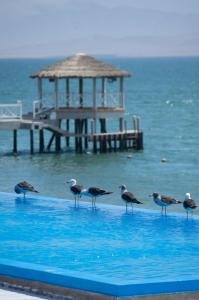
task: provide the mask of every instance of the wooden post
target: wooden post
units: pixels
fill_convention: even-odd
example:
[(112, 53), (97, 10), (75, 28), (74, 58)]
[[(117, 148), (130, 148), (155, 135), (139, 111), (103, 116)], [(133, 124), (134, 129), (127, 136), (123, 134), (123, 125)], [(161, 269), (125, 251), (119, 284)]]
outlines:
[[(88, 133), (88, 121), (86, 118), (84, 121), (84, 127), (85, 129), (84, 130), (86, 136)], [(88, 137), (85, 136), (84, 143), (85, 150), (86, 149), (88, 149)]]
[(39, 129), (39, 152), (42, 153), (44, 152), (44, 130), (43, 129)]
[(52, 144), (55, 137), (55, 133), (53, 133), (48, 144), (47, 149), (48, 150), (50, 150)]
[(60, 134), (56, 133), (55, 136), (55, 150), (56, 152), (60, 152), (61, 148), (61, 138)]
[(75, 151), (78, 152), (78, 137), (76, 136), (78, 132), (78, 119), (75, 119)]
[(125, 148), (124, 143), (125, 142), (124, 139), (124, 134), (120, 134), (120, 150), (123, 150)]
[(97, 143), (96, 136), (94, 136), (93, 139), (93, 152), (96, 153), (97, 153)]
[(34, 130), (32, 129), (30, 129), (30, 153), (33, 154), (34, 154)]
[(136, 150), (143, 150), (144, 146), (143, 148), (143, 133), (141, 132), (139, 132), (137, 137)]
[(78, 130), (79, 135), (78, 142), (78, 152), (81, 153), (82, 153), (83, 148), (82, 147), (82, 140), (83, 126), (83, 120), (81, 119), (79, 119)]
[(17, 129), (14, 129), (13, 132), (13, 152), (16, 153), (17, 153)]
[(117, 137), (118, 136), (114, 135), (114, 152), (118, 151), (117, 150)]
[(110, 153), (112, 150), (112, 137), (109, 133), (108, 137), (109, 151)]
[(101, 118), (100, 121), (101, 133), (107, 133), (106, 123), (106, 119), (105, 118)]
[(96, 78), (93, 78), (93, 109), (95, 110), (94, 125), (94, 131), (96, 134), (96, 114), (97, 106), (96, 91)]
[[(56, 152), (60, 152), (61, 148), (61, 138), (60, 134), (56, 133), (55, 136), (55, 150)], [(61, 120), (59, 120), (58, 123), (58, 127), (61, 128)]]
[[(66, 121), (66, 131), (69, 132), (70, 132), (70, 121), (68, 118)], [(70, 145), (70, 137), (66, 137), (66, 146), (69, 147)]]

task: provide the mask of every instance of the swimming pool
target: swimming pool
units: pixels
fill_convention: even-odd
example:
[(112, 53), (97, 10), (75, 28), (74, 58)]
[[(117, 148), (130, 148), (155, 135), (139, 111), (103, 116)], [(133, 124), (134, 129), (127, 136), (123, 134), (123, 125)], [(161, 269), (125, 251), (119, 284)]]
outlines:
[(199, 291), (199, 217), (195, 216), (187, 219), (185, 215), (170, 213), (166, 216), (161, 216), (159, 211), (135, 209), (133, 214), (130, 208), (127, 214), (124, 207), (97, 203), (97, 209), (92, 209), (91, 204), (86, 202), (81, 202), (78, 208), (74, 208), (74, 201), (61, 199), (28, 196), (25, 201), (14, 194), (0, 193), (0, 274), (38, 281), (116, 296), (127, 296), (164, 293), (171, 292)]

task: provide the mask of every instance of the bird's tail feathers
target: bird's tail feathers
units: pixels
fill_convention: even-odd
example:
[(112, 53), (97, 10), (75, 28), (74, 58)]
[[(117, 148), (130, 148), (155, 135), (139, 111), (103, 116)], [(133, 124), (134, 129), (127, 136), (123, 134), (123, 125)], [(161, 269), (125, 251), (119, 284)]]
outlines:
[(176, 204), (178, 204), (182, 203), (182, 201), (176, 200)]
[(103, 192), (103, 196), (104, 195), (112, 194), (114, 192)]

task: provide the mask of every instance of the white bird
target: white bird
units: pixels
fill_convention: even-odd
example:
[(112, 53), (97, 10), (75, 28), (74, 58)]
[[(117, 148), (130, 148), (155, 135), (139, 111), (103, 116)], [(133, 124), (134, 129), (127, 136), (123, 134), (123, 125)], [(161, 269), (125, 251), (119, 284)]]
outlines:
[(187, 218), (190, 211), (191, 212), (193, 213), (193, 210), (197, 208), (196, 202), (192, 199), (190, 193), (186, 193), (185, 195), (185, 199), (183, 203), (183, 206), (186, 211), (187, 215)]
[(92, 207), (95, 207), (96, 205), (96, 198), (100, 197), (101, 196), (112, 194), (114, 192), (108, 192), (102, 189), (95, 187), (90, 187), (90, 188), (82, 190), (81, 195), (86, 196), (92, 199)]
[(77, 180), (75, 179), (70, 179), (70, 180), (66, 182), (69, 183), (70, 183), (70, 191), (71, 191), (75, 198), (75, 207), (78, 201), (79, 201), (81, 197), (81, 193), (83, 188), (83, 186), (77, 184)]
[(137, 199), (134, 195), (135, 194), (133, 194), (127, 190), (126, 185), (122, 185), (118, 187), (121, 189), (121, 196), (122, 200), (124, 200), (126, 204), (126, 212), (127, 210), (128, 203), (130, 203), (133, 209), (133, 204), (143, 204), (142, 202)]

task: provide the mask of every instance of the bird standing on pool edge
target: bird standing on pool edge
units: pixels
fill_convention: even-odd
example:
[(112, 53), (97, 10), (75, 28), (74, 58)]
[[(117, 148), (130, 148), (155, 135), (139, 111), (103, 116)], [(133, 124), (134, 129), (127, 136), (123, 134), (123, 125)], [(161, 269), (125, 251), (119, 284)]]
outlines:
[(183, 202), (177, 200), (174, 198), (166, 196), (164, 196), (158, 193), (154, 193), (151, 195), (149, 195), (149, 197), (153, 197), (154, 202), (159, 206), (161, 206), (162, 209), (161, 210), (162, 215), (164, 210), (164, 212), (166, 216), (166, 212), (167, 206), (170, 206), (172, 204), (178, 204)]
[(185, 195), (185, 199), (183, 203), (183, 206), (186, 211), (187, 215), (187, 218), (190, 211), (191, 212), (193, 213), (193, 210), (197, 208), (197, 206), (195, 202), (191, 197), (190, 193), (186, 193)]
[(33, 186), (25, 181), (21, 182), (17, 184), (16, 185), (14, 189), (17, 194), (22, 194), (20, 193), (24, 194), (24, 198), (25, 200), (26, 193), (29, 192), (33, 192), (38, 193), (37, 189), (36, 191), (35, 188)]
[(122, 200), (124, 200), (126, 204), (126, 210), (127, 212), (128, 203), (130, 203), (132, 207), (133, 210), (133, 204), (144, 204), (136, 198), (131, 192), (128, 192), (126, 185), (122, 185), (118, 187), (121, 189), (121, 196)]
[(96, 198), (100, 197), (101, 196), (112, 194), (114, 192), (108, 192), (102, 189), (95, 187), (90, 187), (90, 188), (82, 190), (81, 195), (86, 196), (92, 199), (92, 207), (95, 208), (96, 206)]
[(68, 181), (66, 182), (71, 184), (70, 186), (70, 190), (74, 196), (75, 198), (75, 207), (77, 203), (80, 200), (81, 196), (81, 192), (83, 187), (82, 186), (77, 184), (77, 180), (75, 179), (71, 179)]

